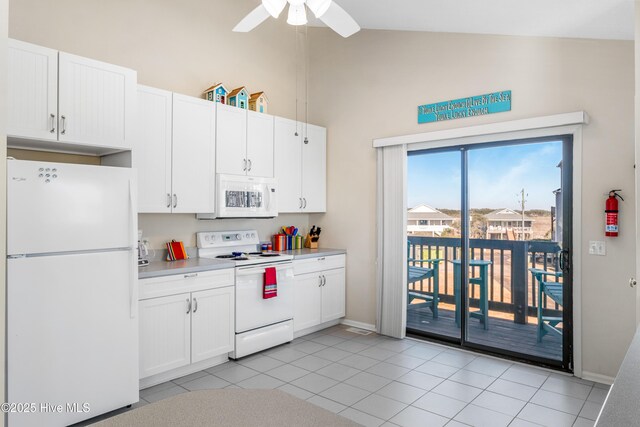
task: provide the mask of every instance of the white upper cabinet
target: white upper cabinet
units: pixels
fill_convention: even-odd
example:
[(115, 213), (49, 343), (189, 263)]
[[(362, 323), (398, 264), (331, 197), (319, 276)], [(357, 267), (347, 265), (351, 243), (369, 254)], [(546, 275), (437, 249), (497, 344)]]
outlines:
[(8, 109), (7, 134), (10, 136), (57, 141), (57, 93), (58, 71), (58, 51), (19, 41), (10, 39), (8, 45)]
[(259, 177), (273, 177), (274, 129), (274, 120), (273, 116), (222, 104), (217, 104), (216, 157), (216, 172), (225, 174), (244, 175)]
[(274, 177), (274, 116), (269, 115), (252, 111), (248, 111), (247, 132), (247, 174), (251, 176), (260, 177)]
[(216, 104), (206, 100), (173, 93), (173, 142), (172, 157), (173, 161), (172, 176), (172, 213), (213, 213), (215, 204), (215, 169)]
[(326, 212), (326, 129), (321, 127), (309, 124), (306, 129), (306, 141), (303, 137), (302, 152), (302, 187), (303, 211), (312, 212)]
[(239, 175), (245, 175), (248, 168), (247, 163), (247, 149), (246, 145), (247, 141), (247, 110), (231, 106), (217, 103), (216, 140), (216, 173)]
[(274, 155), (275, 175), (278, 180), (279, 192), (279, 212), (326, 212), (326, 129), (324, 128), (287, 119), (276, 117), (275, 122), (275, 150)]
[[(28, 141), (45, 141), (67, 143), (75, 146), (98, 147), (102, 153), (131, 149), (136, 109), (136, 72), (126, 68), (73, 55), (15, 40), (10, 40), (8, 63), (8, 135), (13, 138), (14, 146), (29, 146)], [(63, 144), (52, 147), (63, 151), (73, 151)], [(47, 149), (53, 148), (48, 144)]]
[(172, 203), (171, 176), (172, 172), (172, 92), (138, 85), (138, 117), (132, 154), (132, 166), (138, 170), (138, 203), (139, 212), (146, 213), (171, 213)]
[(302, 189), (302, 170), (301, 159), (302, 155), (301, 136), (302, 132), (300, 123), (284, 118), (276, 117), (275, 122), (275, 136), (274, 169), (275, 175), (278, 180), (278, 208), (279, 212), (300, 212), (302, 207), (302, 201), (301, 197)]
[(132, 148), (132, 129), (135, 118), (136, 72), (129, 69), (65, 53), (60, 51), (59, 61), (59, 140), (72, 143), (122, 148)]

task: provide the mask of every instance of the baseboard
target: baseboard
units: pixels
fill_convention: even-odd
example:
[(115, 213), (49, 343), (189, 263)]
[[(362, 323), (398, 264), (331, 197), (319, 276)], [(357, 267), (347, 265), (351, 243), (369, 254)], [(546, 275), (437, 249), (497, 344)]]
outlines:
[(366, 330), (376, 332), (376, 328), (375, 325), (362, 322), (355, 321), (347, 319), (342, 319), (341, 324), (348, 326), (356, 327), (357, 328)]
[(613, 384), (615, 378), (613, 377), (608, 376), (600, 374), (588, 372), (583, 370), (582, 373), (582, 379), (583, 379), (609, 385)]
[(229, 360), (227, 353), (202, 361), (191, 364), (147, 377), (143, 378), (139, 380), (139, 388), (140, 390), (175, 379), (200, 371), (205, 370), (226, 362)]
[(294, 332), (294, 339), (300, 337), (313, 333), (323, 330), (336, 325), (341, 324), (339, 319), (334, 320), (330, 321), (314, 326), (301, 330)]

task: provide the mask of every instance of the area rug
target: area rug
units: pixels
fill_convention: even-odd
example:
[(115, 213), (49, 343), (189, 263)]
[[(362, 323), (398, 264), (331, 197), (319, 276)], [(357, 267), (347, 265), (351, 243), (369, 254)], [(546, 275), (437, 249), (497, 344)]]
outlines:
[(345, 427), (353, 427), (359, 425), (343, 417), (290, 395), (280, 390), (251, 390), (230, 389), (226, 390), (210, 390), (196, 391), (175, 396), (127, 412), (92, 425), (101, 427), (164, 426), (178, 427), (187, 426), (247, 426), (281, 427), (285, 426), (308, 427), (324, 427), (328, 426)]

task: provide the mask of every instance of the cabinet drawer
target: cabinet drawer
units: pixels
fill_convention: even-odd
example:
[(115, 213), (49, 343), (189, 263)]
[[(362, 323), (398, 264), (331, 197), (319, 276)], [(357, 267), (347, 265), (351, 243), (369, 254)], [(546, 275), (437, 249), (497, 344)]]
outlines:
[(233, 286), (235, 280), (233, 268), (219, 270), (191, 273), (153, 278), (139, 280), (139, 299), (141, 300), (187, 292)]
[(321, 271), (325, 270), (345, 267), (346, 259), (346, 255), (333, 255), (329, 256), (297, 260), (293, 260), (294, 275), (297, 275)]

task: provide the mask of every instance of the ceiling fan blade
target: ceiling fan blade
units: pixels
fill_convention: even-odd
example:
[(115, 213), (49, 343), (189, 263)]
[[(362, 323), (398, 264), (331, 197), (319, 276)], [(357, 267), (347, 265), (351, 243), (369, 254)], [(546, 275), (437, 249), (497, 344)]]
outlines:
[(271, 16), (265, 7), (261, 4), (257, 7), (238, 23), (233, 29), (234, 32), (248, 32), (252, 30), (263, 22)]
[(354, 19), (342, 8), (333, 1), (325, 13), (321, 16), (320, 20), (324, 22), (325, 24), (343, 37), (346, 38), (357, 32), (361, 29)]

